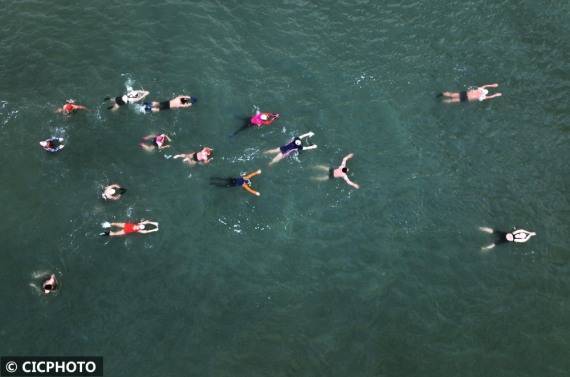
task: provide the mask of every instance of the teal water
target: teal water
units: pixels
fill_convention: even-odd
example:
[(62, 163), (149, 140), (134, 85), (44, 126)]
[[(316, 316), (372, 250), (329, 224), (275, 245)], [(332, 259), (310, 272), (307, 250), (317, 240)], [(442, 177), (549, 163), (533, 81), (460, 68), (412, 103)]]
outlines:
[[(49, 2), (4, 0), (0, 5), (0, 132), (2, 223), (0, 263), (0, 355), (104, 355), (105, 376), (567, 376), (570, 369), (569, 272), (569, 175), (570, 3), (543, 0), (416, 2), (332, 1), (195, 1)], [(143, 115), (130, 108), (110, 114), (101, 98), (122, 93), (127, 85), (148, 89), (153, 100), (164, 100), (178, 94), (192, 94), (201, 99), (192, 110)], [(142, 136), (162, 130), (174, 138), (173, 152), (188, 152), (206, 144), (217, 150), (211, 166), (190, 168), (157, 154), (144, 154), (136, 145)], [(465, 106), (444, 106), (434, 99), (437, 92), (493, 82), (500, 83), (501, 99)], [(160, 221), (160, 233), (111, 240), (98, 237), (100, 222), (144, 218)], [(318, 149), (270, 167), (262, 151), (282, 145), (293, 135), (311, 130)], [(350, 151), (356, 155), (349, 165), (361, 189), (355, 191), (340, 182), (312, 182), (315, 164), (336, 164)], [(477, 230), (480, 225), (507, 230), (515, 226), (538, 232), (526, 245), (503, 245), (484, 255), (479, 249), (492, 240)], [(212, 189), (209, 176), (228, 176), (262, 168), (254, 186), (263, 194), (258, 199), (240, 190)], [(256, 107), (283, 114), (273, 126), (227, 138)], [(57, 296), (41, 297), (29, 286), (35, 273), (56, 271), (63, 287)], [(121, 202), (102, 203), (99, 186), (116, 181), (130, 189)], [(44, 153), (36, 142), (53, 134), (66, 136), (66, 149), (56, 156)], [(66, 118), (52, 112), (70, 97), (94, 110)]]

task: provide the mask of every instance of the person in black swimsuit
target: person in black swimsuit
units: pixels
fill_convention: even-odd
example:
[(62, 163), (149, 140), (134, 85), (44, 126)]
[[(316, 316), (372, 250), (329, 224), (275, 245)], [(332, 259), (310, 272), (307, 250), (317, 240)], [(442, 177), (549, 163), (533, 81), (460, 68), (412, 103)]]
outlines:
[(183, 162), (188, 164), (189, 166), (193, 166), (199, 163), (202, 164), (208, 164), (212, 160), (214, 151), (213, 149), (208, 147), (204, 147), (201, 151), (197, 152), (192, 152), (185, 154), (180, 154), (173, 156), (173, 159), (183, 158)]
[(142, 105), (144, 112), (148, 113), (153, 112), (157, 112), (165, 110), (174, 109), (189, 108), (198, 101), (196, 97), (188, 96), (178, 96), (168, 101), (156, 102), (157, 101), (150, 102), (146, 102)]
[(515, 230), (511, 232), (505, 232), (486, 227), (480, 227), (479, 229), (484, 232), (495, 236), (495, 242), (482, 248), (483, 251), (487, 251), (495, 247), (496, 245), (506, 243), (512, 242), (519, 243), (525, 243), (533, 236), (537, 233), (527, 231), (523, 229)]

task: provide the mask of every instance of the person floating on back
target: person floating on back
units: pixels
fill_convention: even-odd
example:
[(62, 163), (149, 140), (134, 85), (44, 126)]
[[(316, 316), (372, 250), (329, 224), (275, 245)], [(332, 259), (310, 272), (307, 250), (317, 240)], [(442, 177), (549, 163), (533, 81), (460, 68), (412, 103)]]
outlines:
[(236, 178), (231, 177), (227, 178), (221, 177), (210, 177), (210, 184), (215, 186), (222, 187), (240, 187), (240, 186), (253, 195), (260, 196), (261, 194), (253, 189), (252, 190), (251, 183), (251, 178), (257, 175), (261, 174), (261, 169)]
[[(162, 150), (170, 147), (171, 138), (164, 134), (158, 135), (149, 135), (145, 136), (139, 144), (145, 151)], [(148, 141), (152, 141), (152, 145), (148, 145)]]
[(157, 101), (143, 103), (142, 110), (147, 113), (156, 112), (172, 109), (180, 109), (189, 108), (199, 100), (193, 96), (183, 96), (178, 96), (168, 101), (156, 102)]
[(66, 115), (68, 115), (75, 112), (79, 110), (89, 110), (84, 106), (75, 104), (75, 100), (71, 99), (66, 100), (66, 104), (56, 110), (57, 113), (62, 113)]
[(254, 115), (246, 119), (244, 125), (236, 131), (230, 136), (234, 136), (240, 132), (249, 128), (254, 127), (259, 127), (268, 126), (272, 124), (276, 120), (280, 117), (280, 113), (273, 113), (256, 111)]
[(208, 147), (204, 147), (201, 151), (197, 152), (192, 152), (185, 154), (180, 154), (173, 156), (173, 160), (174, 159), (184, 158), (182, 161), (190, 166), (194, 166), (197, 164), (208, 164), (212, 160), (213, 156), (213, 149)]
[(120, 199), (123, 194), (127, 192), (127, 189), (126, 189), (122, 187), (117, 184), (112, 184), (104, 188), (104, 190), (102, 194), (102, 198), (105, 200), (110, 200), (115, 201)]
[(111, 101), (112, 105), (108, 107), (109, 110), (116, 111), (118, 108), (127, 104), (133, 104), (138, 102), (145, 98), (149, 93), (148, 91), (140, 90), (131, 90), (122, 96), (116, 97), (107, 97), (103, 100), (107, 101)]
[(438, 97), (443, 97), (443, 102), (448, 103), (470, 102), (487, 100), (498, 97), (502, 96), (502, 93), (497, 93), (489, 96), (488, 94), (489, 92), (487, 88), (494, 88), (498, 87), (498, 83), (484, 85), (476, 88), (471, 88), (466, 91), (456, 92), (444, 92), (438, 95)]
[(63, 145), (64, 139), (62, 138), (56, 137), (52, 137), (50, 138), (39, 142), (39, 143), (43, 148), (45, 150), (49, 152), (54, 153), (60, 151), (64, 148), (64, 143)]
[(277, 154), (269, 164), (270, 166), (274, 164), (296, 152), (298, 153), (303, 150), (307, 150), (316, 149), (318, 145), (312, 144), (305, 146), (303, 144), (303, 139), (312, 137), (314, 134), (313, 132), (309, 132), (298, 137), (294, 137), (289, 143), (281, 147), (265, 151), (264, 154)]
[(495, 230), (491, 228), (485, 227), (479, 227), (480, 230), (486, 233), (493, 234), (495, 237), (495, 242), (482, 248), (483, 251), (487, 251), (495, 247), (496, 245), (509, 242), (524, 243), (528, 241), (531, 237), (536, 235), (536, 233), (527, 231), (523, 229), (515, 230), (511, 232), (506, 232)]
[[(105, 222), (101, 224), (103, 228), (106, 228), (107, 230), (99, 234), (105, 236), (118, 236), (127, 235), (133, 233), (147, 234), (148, 233), (156, 232), (159, 230), (159, 226), (158, 222), (154, 222), (146, 220), (142, 220), (138, 223), (114, 223)], [(114, 227), (119, 229), (117, 231), (110, 230)]]
[(327, 176), (314, 177), (313, 179), (321, 181), (338, 178), (343, 179), (346, 183), (355, 188), (358, 189), (359, 185), (353, 182), (348, 178), (348, 174), (349, 170), (346, 165), (348, 160), (353, 157), (353, 152), (344, 157), (342, 161), (340, 166), (336, 168), (332, 167), (328, 167), (324, 165), (319, 165), (314, 168), (324, 171), (329, 171)]

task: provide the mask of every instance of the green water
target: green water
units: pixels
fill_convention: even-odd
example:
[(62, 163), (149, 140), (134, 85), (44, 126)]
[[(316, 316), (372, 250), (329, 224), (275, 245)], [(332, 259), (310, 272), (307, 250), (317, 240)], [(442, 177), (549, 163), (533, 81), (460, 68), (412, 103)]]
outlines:
[[(0, 118), (2, 225), (0, 261), (0, 355), (102, 355), (107, 376), (566, 376), (570, 373), (569, 268), (569, 175), (570, 3), (561, 1), (276, 1), (149, 1), (93, 2), (6, 0), (0, 3)], [(180, 93), (200, 98), (194, 109), (146, 115), (129, 108), (109, 113), (101, 99), (123, 93), (127, 84), (151, 91), (150, 99), (164, 100)], [(145, 154), (137, 145), (141, 137), (153, 132), (167, 132), (175, 141), (167, 154), (194, 151), (202, 144), (214, 147), (217, 155), (210, 166), (189, 168), (160, 154)], [(503, 97), (481, 104), (446, 106), (435, 100), (435, 93), (498, 81)], [(317, 149), (269, 168), (263, 150), (283, 145), (292, 135), (313, 131)], [(159, 220), (160, 233), (114, 239), (98, 237), (101, 221)], [(503, 245), (484, 255), (479, 248), (492, 240), (477, 230), (480, 225), (506, 230), (516, 226), (538, 232), (526, 245)], [(358, 191), (338, 181), (314, 183), (315, 164), (336, 165), (350, 151), (356, 155), (349, 163)], [(210, 176), (232, 176), (259, 168), (264, 171), (253, 184), (263, 194), (258, 199), (239, 189), (219, 189), (208, 186)], [(227, 138), (256, 107), (283, 114), (274, 125)], [(63, 287), (56, 296), (41, 297), (30, 286), (34, 273), (56, 271)], [(100, 186), (117, 181), (130, 190), (120, 202), (101, 202)], [(56, 155), (46, 154), (36, 143), (54, 133), (67, 139), (65, 150)], [(66, 118), (52, 111), (70, 97), (94, 110)]]

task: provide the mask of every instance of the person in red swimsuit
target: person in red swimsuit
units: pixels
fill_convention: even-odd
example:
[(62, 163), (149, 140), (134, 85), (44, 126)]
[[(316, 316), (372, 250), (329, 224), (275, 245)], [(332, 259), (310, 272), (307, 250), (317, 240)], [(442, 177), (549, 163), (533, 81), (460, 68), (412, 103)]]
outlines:
[[(155, 232), (159, 230), (159, 224), (156, 222), (152, 222), (147, 220), (143, 220), (137, 224), (131, 223), (103, 223), (102, 226), (109, 229), (102, 233), (100, 235), (111, 236), (120, 236), (129, 234), (134, 233), (138, 233), (145, 234)], [(119, 230), (114, 231), (109, 228), (113, 228), (111, 227), (119, 228)]]
[(68, 99), (66, 104), (56, 110), (56, 112), (61, 113), (63, 113), (67, 115), (75, 112), (78, 110), (89, 110), (84, 106), (80, 105), (76, 105), (74, 100), (70, 99)]

